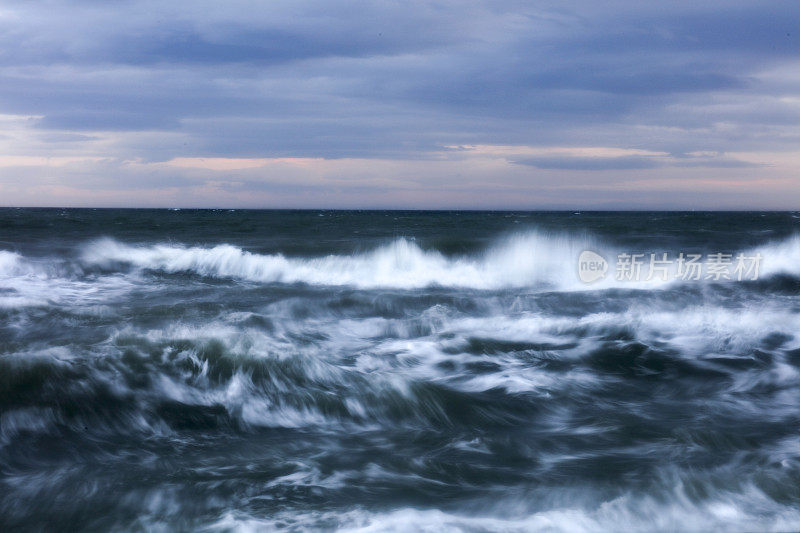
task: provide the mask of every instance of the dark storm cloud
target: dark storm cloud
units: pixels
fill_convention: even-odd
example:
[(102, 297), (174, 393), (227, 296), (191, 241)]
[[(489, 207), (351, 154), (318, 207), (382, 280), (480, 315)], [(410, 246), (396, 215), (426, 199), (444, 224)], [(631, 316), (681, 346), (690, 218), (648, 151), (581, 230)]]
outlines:
[[(39, 141), (60, 146), (85, 144), (87, 152), (120, 160), (166, 161), (175, 157), (290, 157), (426, 159), (453, 145), (610, 146), (676, 154), (704, 151), (723, 152), (790, 149), (799, 141), (800, 109), (792, 99), (800, 90), (800, 80), (787, 73), (800, 57), (800, 12), (795, 1), (562, 2), (470, 1), (449, 2), (203, 1), (48, 1), (6, 2), (0, 9), (0, 114), (32, 117)], [(731, 169), (755, 165), (732, 157), (659, 159), (635, 155), (620, 157), (515, 157), (516, 166), (553, 170), (653, 170), (684, 167)], [(114, 142), (99, 153), (97, 138), (113, 134)]]
[(7, 26), (0, 39), (7, 48), (0, 58), (5, 65), (69, 63), (74, 65), (122, 64), (139, 65), (160, 64), (250, 64), (261, 67), (303, 59), (338, 56), (353, 57), (406, 53), (448, 43), (451, 39), (447, 24), (442, 24), (421, 4), (406, 9), (392, 3), (352, 2), (329, 4), (322, 2), (258, 2), (234, 1), (225, 3), (195, 2), (55, 2), (15, 3), (9, 13)]
[[(4, 112), (45, 114), (41, 127), (110, 130), (175, 129), (181, 119), (214, 115), (270, 118), (291, 111), (305, 120), (313, 139), (345, 104), (356, 114), (372, 100), (405, 107), (405, 113), (425, 113), (431, 108), (504, 120), (520, 118), (553, 122), (611, 121), (679, 93), (744, 89), (750, 85), (749, 67), (797, 53), (797, 40), (791, 31), (800, 26), (800, 10), (788, 2), (727, 5), (727, 9), (693, 9), (680, 2), (676, 11), (612, 3), (609, 10), (593, 10), (585, 3), (523, 8), (519, 5), (467, 3), (412, 3), (405, 7), (367, 3), (333, 5), (323, 2), (277, 3), (270, 6), (246, 2), (228, 4), (227, 10), (213, 4), (125, 2), (113, 3), (15, 3), (5, 19), (0, 60), (10, 68), (2, 73)], [(124, 68), (132, 69), (119, 78), (97, 74)], [(53, 79), (48, 73), (67, 65), (73, 71)], [(296, 148), (301, 152), (316, 148), (299, 140)], [(273, 82), (274, 86), (258, 88), (254, 80)], [(236, 90), (246, 84), (254, 85), (252, 92)], [(391, 131), (391, 123), (383, 125), (384, 134)]]

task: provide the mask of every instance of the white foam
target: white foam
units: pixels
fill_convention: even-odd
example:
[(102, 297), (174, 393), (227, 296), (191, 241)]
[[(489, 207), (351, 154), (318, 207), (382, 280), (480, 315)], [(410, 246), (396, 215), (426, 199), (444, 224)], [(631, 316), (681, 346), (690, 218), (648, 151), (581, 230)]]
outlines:
[(92, 313), (103, 313), (109, 310), (101, 305), (128, 291), (133, 285), (134, 281), (131, 276), (119, 273), (101, 276), (90, 279), (79, 279), (73, 265), (62, 259), (31, 259), (14, 252), (0, 250), (0, 308), (17, 308), (58, 305), (80, 306)]
[[(191, 272), (206, 276), (237, 279), (265, 283), (304, 283), (312, 285), (412, 289), (434, 286), (483, 290), (511, 288), (528, 288), (569, 291), (601, 289), (615, 287), (644, 290), (662, 288), (673, 282), (657, 279), (636, 282), (616, 280), (613, 271), (605, 279), (591, 284), (582, 283), (577, 276), (577, 260), (583, 250), (594, 250), (613, 260), (616, 250), (588, 235), (560, 234), (529, 231), (500, 239), (483, 253), (467, 256), (450, 257), (433, 250), (422, 249), (414, 240), (401, 238), (368, 252), (305, 258), (289, 257), (279, 254), (257, 254), (229, 244), (207, 247), (166, 244), (132, 246), (109, 239), (97, 240), (83, 247), (80, 260), (82, 266), (112, 267), (121, 264), (141, 270), (155, 270), (172, 273)], [(77, 265), (62, 261), (45, 262), (30, 260), (14, 252), (0, 250), (0, 288), (12, 289), (12, 293), (0, 295), (0, 307), (21, 307), (46, 304), (55, 301), (72, 303), (97, 299), (99, 289), (128, 286), (134, 281), (129, 272), (99, 278), (92, 281), (81, 281), (74, 275), (81, 272)], [(800, 275), (800, 234), (747, 251), (747, 255), (762, 254), (760, 278), (780, 274)], [(108, 287), (96, 284), (101, 278)]]
[(492, 531), (517, 532), (535, 531), (558, 532), (585, 532), (628, 531), (632, 532), (671, 531), (703, 532), (712, 531), (791, 531), (800, 528), (800, 513), (795, 508), (773, 502), (761, 491), (751, 485), (746, 487), (742, 493), (720, 491), (716, 497), (705, 502), (693, 502), (679, 487), (663, 501), (649, 496), (626, 495), (593, 506), (579, 500), (568, 506), (558, 507), (520, 516), (518, 512), (485, 514), (481, 515), (446, 512), (436, 509), (403, 508), (383, 513), (379, 513), (356, 509), (339, 512), (288, 512), (266, 519), (226, 512), (215, 522), (205, 527), (206, 531), (237, 531), (244, 532), (268, 530), (289, 524), (294, 527), (305, 529), (329, 528), (332, 523), (337, 524), (337, 530), (355, 533), (376, 533)]
[(0, 278), (16, 276), (21, 275), (24, 271), (22, 260), (22, 256), (14, 252), (0, 250)]
[[(434, 250), (423, 249), (412, 239), (400, 238), (367, 253), (301, 258), (286, 257), (280, 254), (258, 254), (227, 244), (210, 247), (189, 247), (176, 244), (163, 244), (148, 246), (132, 246), (109, 239), (95, 241), (84, 248), (81, 260), (90, 265), (128, 264), (138, 268), (171, 272), (192, 272), (206, 276), (233, 278), (258, 282), (291, 283), (368, 288), (385, 287), (411, 289), (433, 286), (482, 289), (496, 289), (520, 287), (539, 287), (562, 290), (592, 290), (613, 287), (644, 289), (662, 288), (673, 282), (676, 273), (674, 263), (668, 269), (666, 282), (657, 275), (648, 281), (648, 264), (643, 265), (640, 280), (617, 280), (614, 271), (608, 272), (605, 279), (592, 283), (581, 283), (577, 271), (579, 255), (586, 250), (594, 251), (612, 262), (619, 250), (586, 234), (549, 233), (533, 230), (500, 239), (483, 253), (472, 256), (448, 257)], [(794, 236), (743, 252), (749, 257), (761, 253), (760, 274), (761, 278), (781, 273), (800, 275), (800, 236)], [(674, 257), (680, 250), (666, 251)], [(653, 254), (665, 251), (653, 249)]]
[(752, 255), (757, 253), (761, 254), (762, 258), (760, 273), (761, 277), (765, 277), (776, 274), (781, 274), (800, 275), (800, 235), (795, 235), (780, 241), (776, 241), (756, 248), (746, 255)]
[(129, 264), (139, 268), (176, 272), (194, 272), (205, 276), (228, 277), (260, 282), (305, 283), (316, 285), (346, 285), (367, 288), (379, 287), (412, 288), (436, 286), (488, 289), (542, 285), (561, 288), (581, 286), (577, 276), (577, 257), (583, 249), (598, 247), (592, 239), (562, 235), (547, 235), (536, 231), (505, 239), (480, 256), (449, 258), (436, 251), (424, 250), (412, 240), (401, 238), (367, 253), (348, 255), (331, 255), (315, 258), (288, 258), (280, 254), (261, 255), (226, 244), (208, 248), (161, 244), (154, 246), (130, 246), (108, 239), (96, 241), (85, 248), (82, 258), (89, 265)]

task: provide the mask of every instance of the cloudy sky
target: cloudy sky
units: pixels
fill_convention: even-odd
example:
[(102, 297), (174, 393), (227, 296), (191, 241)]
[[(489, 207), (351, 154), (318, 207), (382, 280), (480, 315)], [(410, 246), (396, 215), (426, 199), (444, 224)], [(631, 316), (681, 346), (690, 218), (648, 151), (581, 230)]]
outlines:
[(581, 209), (800, 208), (800, 4), (796, 0), (610, 1), (267, 1), (3, 0), (0, 4), (0, 205), (37, 206), (536, 208)]

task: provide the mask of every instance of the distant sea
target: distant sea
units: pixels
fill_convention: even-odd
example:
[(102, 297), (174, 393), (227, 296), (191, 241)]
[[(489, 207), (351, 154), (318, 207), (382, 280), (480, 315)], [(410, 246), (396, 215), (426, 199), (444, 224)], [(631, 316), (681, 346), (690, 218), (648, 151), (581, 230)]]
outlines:
[(16, 209), (0, 209), (0, 530), (109, 530), (586, 531), (800, 531), (800, 217), (799, 213), (327, 211)]

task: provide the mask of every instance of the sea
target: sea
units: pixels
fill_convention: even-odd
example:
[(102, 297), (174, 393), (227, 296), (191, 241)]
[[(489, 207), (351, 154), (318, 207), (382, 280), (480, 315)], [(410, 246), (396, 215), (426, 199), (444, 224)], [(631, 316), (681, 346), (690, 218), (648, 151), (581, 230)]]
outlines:
[(800, 215), (796, 212), (571, 212), (56, 209), (0, 209), (0, 528), (4, 531), (506, 531), (800, 531)]

